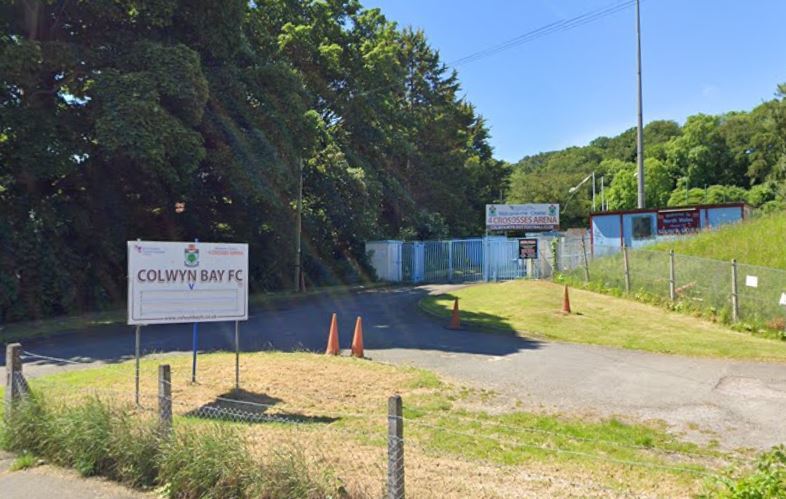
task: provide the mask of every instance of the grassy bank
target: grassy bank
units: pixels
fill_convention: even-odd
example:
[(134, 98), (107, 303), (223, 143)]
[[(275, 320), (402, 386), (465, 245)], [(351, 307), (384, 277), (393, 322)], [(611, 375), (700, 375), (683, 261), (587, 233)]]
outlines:
[[(732, 265), (730, 260), (719, 260), (674, 253), (674, 276), (675, 300), (670, 299), (670, 256), (667, 252), (639, 249), (629, 251), (628, 268), (630, 283), (630, 293), (625, 293), (625, 273), (622, 253), (593, 259), (589, 264), (589, 282), (584, 268), (580, 267), (559, 275), (556, 280), (602, 293), (628, 297), (672, 310), (686, 312), (730, 325), (735, 329), (777, 339), (786, 339), (786, 310), (780, 303), (781, 294), (786, 288), (786, 271), (740, 263), (736, 264), (737, 285), (738, 321), (734, 324), (732, 309)], [(747, 285), (750, 276), (756, 279), (756, 286)]]
[[(33, 321), (24, 321), (0, 325), (0, 344), (37, 338), (43, 338), (106, 326), (126, 324), (127, 314), (125, 306), (119, 304), (118, 308), (112, 310), (51, 318)], [(255, 293), (249, 296), (249, 307), (260, 309), (268, 307), (274, 307), (283, 303), (321, 295), (341, 295), (362, 290), (380, 288), (389, 284), (383, 283), (370, 283), (363, 285), (348, 285), (311, 288), (304, 292), (298, 293), (287, 291)]]
[(572, 288), (570, 298), (574, 313), (566, 316), (560, 312), (563, 290), (561, 285), (544, 281), (512, 281), (507, 283), (470, 286), (448, 295), (428, 296), (421, 303), (421, 307), (428, 312), (448, 318), (455, 298), (459, 298), (463, 321), (477, 326), (564, 341), (602, 345), (662, 353), (753, 360), (786, 361), (786, 342), (755, 337), (749, 334), (734, 331), (722, 325), (687, 315), (668, 311), (658, 307), (598, 293)]
[[(591, 420), (517, 411), (513, 402), (500, 400), (492, 393), (446, 383), (431, 372), (345, 358), (332, 358), (311, 354), (258, 353), (242, 356), (242, 392), (233, 392), (233, 356), (224, 353), (201, 356), (199, 384), (189, 384), (189, 356), (171, 356), (165, 361), (172, 365), (176, 440), (157, 447), (156, 470), (144, 480), (118, 478), (132, 484), (145, 483), (182, 491), (206, 482), (200, 476), (243, 485), (245, 493), (277, 476), (276, 483), (296, 475), (292, 487), (310, 484), (320, 497), (339, 490), (377, 493), (384, 484), (386, 462), (387, 396), (399, 392), (404, 401), (407, 490), (414, 497), (433, 496), (437, 489), (442, 497), (490, 497), (524, 490), (535, 495), (584, 495), (649, 494), (671, 496), (691, 495), (703, 488), (708, 475), (728, 465), (730, 457), (716, 449), (682, 442), (656, 424), (641, 424), (617, 419)], [(55, 402), (52, 417), (84, 421), (103, 411), (101, 404), (84, 413), (86, 393), (129, 410), (133, 389), (133, 364), (127, 363), (68, 373), (32, 380), (32, 390)], [(205, 418), (205, 407), (215, 407), (231, 397), (244, 401), (246, 411), (257, 410), (259, 418), (240, 422), (235, 418)], [(155, 407), (155, 369), (161, 358), (142, 361), (142, 407)], [(230, 472), (246, 462), (262, 463), (255, 467), (268, 471), (268, 478), (237, 476)], [(213, 455), (229, 452), (225, 443), (232, 442), (231, 464), (217, 474), (208, 465)], [(46, 453), (46, 446), (14, 444), (13, 450)], [(74, 428), (70, 425), (43, 425), (39, 428)], [(141, 428), (137, 442), (145, 442), (146, 429)], [(78, 449), (81, 440), (63, 437)], [(106, 423), (107, 435), (112, 435), (113, 423)], [(199, 463), (188, 458), (193, 455), (203, 456)], [(123, 442), (123, 424), (116, 427)], [(130, 411), (143, 418), (147, 411)], [(83, 468), (89, 472), (99, 469), (91, 465)]]
[(786, 253), (783, 249), (783, 244), (786, 239), (786, 212), (779, 212), (744, 221), (742, 223), (723, 226), (715, 230), (702, 233), (687, 239), (655, 245), (651, 249), (666, 251), (672, 249), (677, 253), (681, 254), (728, 261), (733, 259), (746, 264), (786, 270)]

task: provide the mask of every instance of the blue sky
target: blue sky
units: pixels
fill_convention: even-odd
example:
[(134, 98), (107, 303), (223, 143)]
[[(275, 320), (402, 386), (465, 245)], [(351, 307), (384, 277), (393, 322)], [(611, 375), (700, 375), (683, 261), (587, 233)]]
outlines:
[[(489, 122), (496, 157), (514, 162), (526, 155), (586, 143), (600, 135), (614, 135), (636, 124), (635, 11), (630, 8), (588, 24), (547, 36), (481, 60), (456, 67), (467, 98)], [(689, 114), (747, 110), (773, 97), (777, 84), (786, 82), (786, 0), (646, 0), (641, 3), (644, 120), (673, 119), (682, 122)], [(622, 2), (612, 0), (363, 0), (365, 7), (380, 7), (388, 19), (424, 30), (430, 42), (447, 63), (559, 20)]]

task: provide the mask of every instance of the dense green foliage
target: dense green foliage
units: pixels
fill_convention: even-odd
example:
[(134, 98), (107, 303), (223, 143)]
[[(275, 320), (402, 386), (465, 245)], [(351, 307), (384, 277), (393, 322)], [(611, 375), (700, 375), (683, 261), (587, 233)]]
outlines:
[(759, 456), (754, 470), (740, 477), (732, 475), (724, 478), (717, 483), (708, 487), (708, 496), (732, 499), (781, 499), (786, 498), (786, 448), (782, 445), (773, 448)]
[[(645, 160), (645, 196), (648, 207), (659, 207), (739, 201), (770, 211), (781, 207), (786, 195), (786, 86), (781, 84), (776, 98), (762, 104), (749, 112), (734, 112), (716, 116), (700, 114), (689, 117), (683, 126), (671, 121), (653, 121), (644, 128)], [(636, 129), (632, 128), (615, 137), (599, 137), (586, 146), (569, 148), (526, 157), (513, 167), (507, 199), (512, 202), (559, 202), (563, 205), (562, 226), (586, 226), (587, 216), (591, 209), (591, 182), (571, 196), (568, 190), (592, 172), (596, 172), (598, 197), (602, 178), (605, 185), (605, 196), (609, 209), (633, 209), (637, 203), (636, 152)], [(596, 209), (600, 211), (600, 198), (596, 197)]]
[[(456, 74), (447, 69), (421, 32), (398, 28), (376, 9), (364, 10), (356, 0), (295, 1), (123, 0), (72, 2), (65, 0), (0, 0), (0, 320), (15, 320), (100, 308), (124, 299), (126, 239), (229, 241), (251, 243), (252, 290), (280, 288), (291, 281), (294, 269), (295, 207), (300, 163), (304, 170), (304, 262), (308, 282), (324, 283), (356, 279), (366, 271), (363, 241), (374, 238), (476, 234), (483, 226), (482, 205), (496, 198), (507, 167), (492, 158), (486, 125), (460, 94)], [(176, 213), (175, 203), (185, 203), (185, 212)]]

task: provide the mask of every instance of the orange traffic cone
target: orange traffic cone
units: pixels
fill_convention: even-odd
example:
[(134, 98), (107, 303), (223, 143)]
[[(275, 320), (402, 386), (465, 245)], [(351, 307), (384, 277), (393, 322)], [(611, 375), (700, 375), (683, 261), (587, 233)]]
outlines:
[(571, 309), (569, 295), (568, 287), (566, 284), (564, 287), (564, 292), (562, 310), (563, 313), (569, 314), (571, 313)]
[(356, 322), (353, 339), (351, 347), (351, 355), (358, 358), (363, 358), (364, 356), (363, 332), (362, 327), (362, 318), (358, 315)]
[(454, 299), (454, 304), (451, 318), (450, 323), (448, 327), (450, 329), (456, 330), (460, 329), (460, 324), (459, 309), (458, 298)]
[(337, 320), (337, 316), (334, 312), (332, 315), (327, 346), (326, 353), (328, 355), (339, 355), (340, 352), (339, 343)]

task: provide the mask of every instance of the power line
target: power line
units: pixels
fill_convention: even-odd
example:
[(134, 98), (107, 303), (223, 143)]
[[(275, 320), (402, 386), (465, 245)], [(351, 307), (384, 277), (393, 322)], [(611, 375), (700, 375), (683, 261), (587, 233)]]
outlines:
[(473, 62), (530, 42), (551, 34), (567, 31), (596, 21), (629, 8), (636, 4), (635, 0), (627, 0), (620, 3), (589, 11), (574, 17), (567, 19), (558, 20), (518, 36), (496, 45), (473, 53), (448, 63), (451, 67)]
[[(636, 0), (626, 0), (619, 3), (589, 11), (571, 18), (559, 20), (550, 23), (493, 46), (467, 55), (446, 64), (448, 66), (457, 66), (471, 63), (513, 48), (529, 43), (545, 36), (570, 30), (596, 21), (627, 9), (635, 5)], [(359, 97), (369, 95), (381, 91), (398, 87), (398, 83), (387, 85), (356, 93), (353, 97)]]

